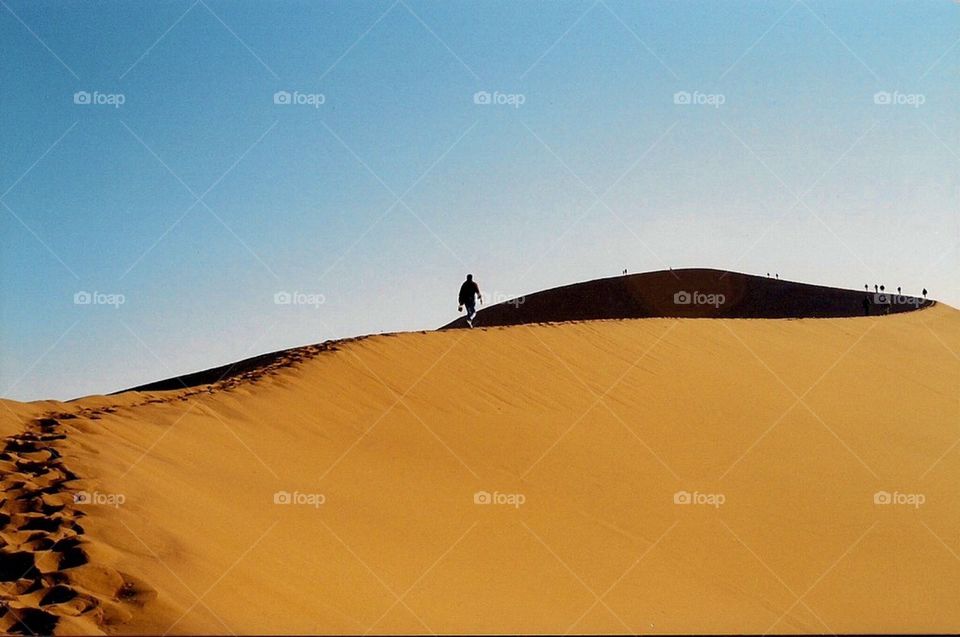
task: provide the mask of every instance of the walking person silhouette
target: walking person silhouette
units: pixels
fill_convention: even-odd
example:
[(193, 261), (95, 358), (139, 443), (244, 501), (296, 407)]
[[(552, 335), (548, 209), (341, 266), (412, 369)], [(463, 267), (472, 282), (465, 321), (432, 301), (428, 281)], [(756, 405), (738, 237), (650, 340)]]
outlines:
[(473, 279), (473, 274), (467, 274), (465, 282), (461, 285), (458, 297), (458, 312), (466, 308), (466, 320), (469, 327), (473, 328), (473, 320), (476, 314), (476, 300), (479, 299), (480, 303), (483, 303), (482, 295), (478, 285)]

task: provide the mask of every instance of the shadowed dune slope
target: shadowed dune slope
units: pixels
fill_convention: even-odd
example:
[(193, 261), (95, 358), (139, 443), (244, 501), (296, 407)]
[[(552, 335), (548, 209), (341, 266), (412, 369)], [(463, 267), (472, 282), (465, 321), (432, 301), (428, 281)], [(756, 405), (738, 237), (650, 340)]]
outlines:
[[(960, 500), (960, 430), (960, 312), (941, 304), (922, 311), (877, 317), (783, 321), (674, 319), (617, 320), (374, 336), (303, 355), (286, 365), (224, 385), (86, 398), (68, 403), (2, 403), (0, 430), (54, 434), (4, 461), (8, 512), (33, 498), (23, 490), (45, 489), (46, 501), (8, 520), (1, 552), (24, 566), (39, 565), (24, 582), (0, 581), (30, 625), (67, 633), (95, 626), (107, 632), (235, 633), (485, 633), (794, 632), (955, 631), (960, 625)], [(54, 534), (58, 549), (26, 527)]]
[[(500, 303), (480, 310), (474, 324), (479, 327), (594, 319), (671, 317), (701, 318), (831, 318), (889, 314), (914, 310), (933, 304), (918, 297), (875, 294), (871, 286), (870, 292), (819, 286), (714, 269), (679, 269), (613, 277), (573, 284), (535, 293)], [(468, 327), (463, 316), (446, 325), (443, 329)]]

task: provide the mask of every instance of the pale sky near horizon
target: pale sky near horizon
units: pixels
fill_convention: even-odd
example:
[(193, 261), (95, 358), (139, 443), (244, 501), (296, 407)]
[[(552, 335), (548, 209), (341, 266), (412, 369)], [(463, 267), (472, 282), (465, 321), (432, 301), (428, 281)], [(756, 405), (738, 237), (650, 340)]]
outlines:
[[(914, 1), (624, 2), (613, 0), (548, 2), (259, 2), (208, 0), (139, 3), (0, 0), (0, 397), (29, 400), (104, 393), (286, 347), (374, 332), (435, 328), (456, 317), (456, 292), (465, 272), (473, 272), (490, 300), (603, 276), (676, 267), (715, 267), (855, 289), (878, 282), (960, 306), (960, 6), (951, 0)], [(297, 303), (276, 304), (275, 294), (295, 291)]]

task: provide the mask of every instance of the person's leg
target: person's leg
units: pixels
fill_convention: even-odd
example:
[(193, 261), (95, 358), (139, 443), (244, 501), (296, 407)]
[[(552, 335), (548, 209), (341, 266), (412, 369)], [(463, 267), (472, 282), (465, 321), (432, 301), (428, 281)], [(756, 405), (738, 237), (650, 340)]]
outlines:
[(472, 323), (474, 317), (476, 313), (475, 306), (471, 304), (466, 306), (467, 316), (467, 320)]

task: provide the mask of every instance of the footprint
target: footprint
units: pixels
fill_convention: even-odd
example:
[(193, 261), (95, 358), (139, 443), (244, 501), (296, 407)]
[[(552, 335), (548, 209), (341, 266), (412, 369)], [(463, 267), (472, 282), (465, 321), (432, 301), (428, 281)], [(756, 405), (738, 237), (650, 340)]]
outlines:
[(38, 605), (43, 606), (54, 604), (60, 604), (68, 602), (72, 600), (78, 596), (78, 592), (72, 588), (62, 584), (58, 584), (46, 590), (40, 600)]
[(25, 608), (16, 610), (8, 609), (7, 614), (10, 615), (11, 623), (4, 632), (11, 634), (30, 635), (52, 635), (58, 623), (58, 617), (48, 612), (39, 609)]
[(78, 567), (89, 562), (89, 558), (86, 552), (82, 549), (78, 547), (74, 547), (64, 551), (61, 554), (59, 562), (59, 567), (61, 570)]
[(37, 515), (28, 517), (27, 516), (26, 521), (17, 529), (22, 531), (33, 530), (52, 532), (59, 530), (64, 522), (63, 517)]
[(26, 552), (7, 552), (0, 549), (0, 582), (13, 582), (25, 578), (34, 578), (39, 577), (39, 572), (36, 568), (33, 554)]

